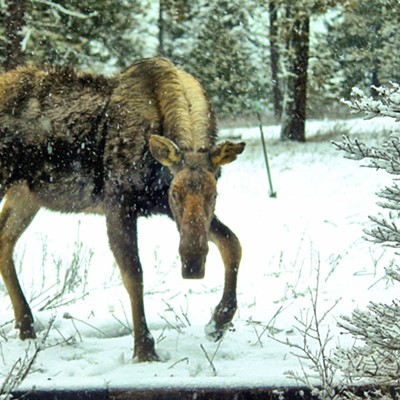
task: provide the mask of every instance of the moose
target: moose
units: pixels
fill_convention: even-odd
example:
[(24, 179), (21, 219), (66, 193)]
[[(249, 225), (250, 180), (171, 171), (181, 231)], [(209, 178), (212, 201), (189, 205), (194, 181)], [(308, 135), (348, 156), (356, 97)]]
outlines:
[(143, 294), (143, 278), (138, 249), (137, 230), (137, 217), (160, 213), (172, 217), (180, 234), (179, 253), (182, 264), (182, 276), (186, 279), (204, 278), (208, 241), (215, 243), (221, 255), (225, 269), (223, 296), (206, 327), (206, 333), (214, 340), (219, 340), (229, 326), (237, 308), (236, 290), (238, 270), (241, 257), (241, 245), (234, 233), (215, 216), (216, 188), (221, 166), (233, 161), (244, 151), (245, 143), (224, 142), (218, 145), (216, 118), (210, 101), (198, 80), (163, 57), (141, 59), (124, 71), (111, 77), (80, 72), (70, 68), (23, 66), (0, 75), (0, 199), (5, 199), (0, 215), (0, 271), (13, 306), (16, 327), (22, 340), (35, 338), (33, 315), (20, 286), (13, 261), (13, 251), (16, 243), (41, 207), (64, 213), (97, 213), (105, 216), (110, 248), (120, 269), (123, 283), (129, 295), (132, 309), (135, 360), (139, 362), (159, 360), (145, 317)]

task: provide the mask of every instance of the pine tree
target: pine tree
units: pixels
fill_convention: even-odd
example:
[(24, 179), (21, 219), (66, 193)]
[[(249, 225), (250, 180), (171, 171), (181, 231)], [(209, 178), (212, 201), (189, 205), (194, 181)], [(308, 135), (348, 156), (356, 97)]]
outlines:
[(187, 44), (194, 32), (190, 27), (194, 19), (197, 19), (197, 13), (199, 5), (199, 1), (179, 0), (159, 0), (159, 18), (158, 22), (159, 34), (159, 42), (158, 53), (169, 58), (174, 61), (178, 61), (182, 56), (186, 56), (189, 52)]
[(274, 115), (277, 120), (280, 120), (282, 115), (282, 93), (280, 84), (279, 73), (280, 68), (279, 67), (280, 60), (279, 47), (279, 29), (278, 12), (279, 8), (277, 3), (273, 0), (269, 0), (269, 27), (270, 49), (270, 59), (273, 93)]
[(280, 7), (280, 29), (281, 35), (284, 39), (281, 45), (281, 54), (284, 66), (282, 74), (284, 84), (283, 97), (283, 105), (281, 131), (281, 139), (284, 140), (290, 139), (302, 142), (306, 140), (305, 133), (305, 125), (307, 105), (308, 71), (310, 44), (310, 20), (313, 15), (319, 15), (326, 12), (330, 7), (336, 7), (340, 4), (345, 4), (348, 0), (304, 0), (300, 2), (289, 3), (282, 0), (275, 1)]
[[(78, 64), (84, 67), (96, 68), (105, 64), (117, 67), (124, 67), (130, 64), (135, 59), (142, 56), (144, 51), (143, 28), (141, 23), (146, 7), (146, 1), (136, 0), (131, 1), (121, 0), (33, 0), (27, 3), (25, 13), (25, 24), (22, 28), (22, 48), (26, 61), (42, 64), (46, 63), (68, 65)], [(3, 22), (7, 15), (5, 10), (1, 8), (0, 17), (0, 22)], [(4, 44), (0, 41), (0, 54), (4, 54)]]
[(285, 91), (283, 99), (281, 127), (281, 139), (285, 140), (289, 139), (304, 142), (306, 138), (305, 135), (305, 128), (307, 97), (308, 67), (309, 51), (310, 23), (310, 12), (306, 7), (302, 8), (298, 8), (287, 5), (285, 8), (286, 19), (288, 24), (287, 33), (287, 52), (286, 56), (287, 70)]
[(367, 2), (360, 0), (353, 0), (350, 6), (342, 9), (327, 24), (327, 34), (322, 38), (318, 47), (318, 53), (324, 53), (327, 60), (326, 70), (319, 73), (321, 81), (330, 82), (330, 85), (325, 88), (325, 93), (333, 94), (337, 97), (348, 97), (352, 88), (356, 86), (364, 90), (369, 90), (371, 85), (378, 86), (382, 84), (387, 84), (390, 79), (396, 81), (400, 81), (400, 73), (397, 67), (400, 49), (400, 32), (396, 29), (400, 21), (400, 3), (395, 0), (372, 0)]
[[(361, 341), (362, 345), (355, 346), (350, 349), (340, 349), (336, 355), (336, 363), (348, 378), (353, 379), (372, 378), (375, 384), (400, 384), (400, 301), (396, 299), (389, 304), (370, 303), (367, 310), (355, 310), (352, 315), (343, 317), (338, 324), (354, 337)], [(390, 139), (381, 146), (371, 147), (358, 141), (345, 138), (342, 143), (336, 143), (337, 147), (345, 153), (345, 157), (357, 160), (367, 159), (371, 167), (384, 170), (397, 177), (400, 173), (400, 139), (399, 130), (395, 131)], [(400, 229), (398, 223), (398, 212), (400, 208), (400, 187), (398, 183), (398, 178), (394, 178), (392, 186), (383, 189), (377, 194), (384, 201), (379, 204), (390, 212), (387, 218), (370, 217), (374, 225), (372, 229), (365, 230), (367, 237), (373, 242), (396, 248), (400, 248)], [(394, 84), (390, 87), (374, 87), (376, 98), (368, 97), (360, 89), (353, 89), (352, 100), (347, 103), (354, 111), (365, 113), (368, 118), (379, 116), (388, 116), (400, 121), (400, 85)], [(386, 269), (387, 275), (394, 280), (400, 282), (400, 267), (395, 263)]]
[(246, 112), (249, 105), (248, 101), (254, 88), (252, 86), (252, 79), (255, 75), (254, 67), (251, 62), (251, 54), (247, 38), (247, 34), (244, 28), (248, 23), (246, 8), (242, 0), (231, 1), (225, 0), (218, 0), (202, 9), (206, 17), (203, 23), (195, 21), (200, 24), (199, 33), (192, 47), (192, 51), (187, 59), (187, 67), (189, 71), (199, 78), (212, 100), (215, 107), (220, 114), (233, 117)]

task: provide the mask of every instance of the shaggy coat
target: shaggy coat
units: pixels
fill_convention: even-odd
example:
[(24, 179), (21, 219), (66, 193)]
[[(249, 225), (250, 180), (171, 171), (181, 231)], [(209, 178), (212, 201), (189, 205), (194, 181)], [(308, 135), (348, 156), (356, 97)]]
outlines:
[[(19, 181), (27, 182), (30, 190), (38, 196), (42, 205), (53, 210), (76, 212), (94, 209), (103, 202), (134, 205), (140, 214), (167, 211), (166, 193), (171, 180), (171, 174), (154, 159), (149, 152), (148, 144), (150, 135), (163, 132), (163, 136), (171, 138), (181, 149), (192, 150), (211, 147), (215, 144), (216, 130), (214, 114), (205, 96), (196, 96), (201, 100), (193, 104), (186, 101), (186, 96), (193, 97), (193, 93), (203, 93), (197, 81), (189, 75), (177, 69), (166, 59), (150, 59), (138, 62), (121, 74), (109, 79), (89, 74), (78, 74), (74, 70), (53, 68), (46, 70), (24, 67), (4, 74), (0, 80), (0, 170), (1, 198), (9, 187)], [(181, 80), (188, 83), (183, 94)], [(163, 80), (169, 83), (163, 86), (158, 83)]]
[(225, 284), (222, 298), (215, 310), (207, 330), (208, 335), (217, 340), (221, 337), (233, 318), (236, 308), (236, 283), (241, 254), (240, 244), (234, 233), (215, 217), (216, 181), (221, 166), (234, 160), (244, 150), (244, 143), (235, 144), (228, 142), (216, 145), (216, 120), (210, 103), (198, 80), (162, 58), (140, 60), (122, 73), (112, 78), (78, 73), (71, 69), (23, 67), (0, 75), (0, 198), (7, 197), (0, 215), (0, 270), (14, 308), (16, 324), (22, 339), (35, 337), (32, 314), (18, 281), (12, 257), (15, 244), (41, 207), (63, 212), (95, 212), (105, 214), (110, 247), (120, 268), (123, 281), (131, 300), (135, 346), (135, 355), (139, 361), (159, 360), (146, 322), (143, 299), (143, 280), (137, 241), (137, 217), (163, 212), (175, 220), (180, 236), (179, 252), (182, 260), (182, 274), (184, 278), (203, 278), (209, 240), (213, 241), (220, 251), (225, 267)]

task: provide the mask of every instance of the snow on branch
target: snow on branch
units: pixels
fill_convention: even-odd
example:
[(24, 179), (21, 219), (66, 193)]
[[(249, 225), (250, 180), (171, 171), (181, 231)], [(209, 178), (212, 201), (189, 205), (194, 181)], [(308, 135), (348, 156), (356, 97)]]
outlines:
[[(343, 316), (337, 324), (355, 338), (357, 344), (350, 348), (339, 348), (335, 354), (335, 364), (351, 382), (367, 378), (377, 385), (400, 384), (400, 300), (395, 299), (390, 304), (370, 303), (366, 311), (355, 309), (350, 316)], [(341, 143), (333, 143), (337, 148), (345, 153), (345, 158), (357, 160), (368, 159), (368, 166), (384, 170), (391, 174), (400, 175), (400, 138), (399, 131), (395, 130), (390, 138), (378, 147), (371, 147), (345, 136)], [(400, 188), (399, 179), (395, 178), (391, 186), (380, 190), (377, 196), (384, 200), (378, 204), (389, 211), (388, 217), (369, 217), (373, 224), (371, 228), (364, 230), (368, 241), (400, 249), (400, 229), (398, 220), (400, 207)], [(375, 98), (365, 96), (363, 92), (358, 89), (353, 89), (351, 100), (344, 102), (355, 112), (365, 113), (367, 119), (379, 116), (391, 117), (400, 122), (400, 86), (392, 83), (390, 87), (374, 87)], [(400, 283), (400, 267), (393, 262), (386, 270), (386, 276)]]
[(395, 281), (400, 282), (400, 269), (398, 265), (390, 265), (389, 267), (385, 268), (385, 270), (386, 276), (387, 276)]
[(347, 376), (353, 380), (364, 378), (373, 378), (374, 383), (384, 384), (399, 382), (400, 374), (400, 305), (398, 300), (394, 300), (391, 304), (382, 304), (370, 303), (366, 311), (354, 310), (351, 316), (343, 316), (337, 324), (346, 330), (354, 337), (363, 341), (364, 347), (355, 346), (350, 349), (339, 349), (334, 360), (337, 365)]
[(370, 230), (364, 230), (364, 232), (367, 236), (367, 240), (380, 244), (384, 244), (387, 246), (399, 248), (400, 246), (400, 232), (395, 222), (389, 221), (388, 220), (369, 216), (370, 220), (376, 225)]
[(352, 140), (344, 135), (341, 143), (333, 142), (337, 149), (345, 152), (344, 158), (356, 160), (361, 160), (365, 158), (370, 160), (370, 164), (367, 166), (385, 170), (391, 174), (400, 174), (400, 142), (399, 137), (393, 136), (386, 142), (384, 144), (381, 148), (369, 147), (356, 139)]
[(384, 116), (394, 118), (398, 121), (400, 120), (400, 86), (395, 83), (391, 83), (391, 87), (384, 86), (378, 87), (372, 86), (372, 89), (377, 95), (376, 99), (366, 96), (363, 91), (357, 88), (352, 88), (351, 100), (342, 100), (342, 102), (350, 107), (354, 113), (358, 113), (362, 112), (366, 114), (366, 118), (373, 118), (379, 116)]
[(39, 3), (47, 5), (56, 9), (62, 13), (67, 15), (82, 19), (85, 19), (90, 18), (97, 15), (98, 13), (99, 12), (95, 11), (89, 14), (85, 14), (72, 10), (68, 9), (57, 3), (55, 3), (49, 0), (33, 0), (33, 2)]
[(397, 211), (400, 211), (400, 188), (395, 179), (391, 187), (386, 187), (376, 194), (381, 198), (385, 199), (385, 202), (378, 202), (378, 205), (383, 208), (389, 209)]

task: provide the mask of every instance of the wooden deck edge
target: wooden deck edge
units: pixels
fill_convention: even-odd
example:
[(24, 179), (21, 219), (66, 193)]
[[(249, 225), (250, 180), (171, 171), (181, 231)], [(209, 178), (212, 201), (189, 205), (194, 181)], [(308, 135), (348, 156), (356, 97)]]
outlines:
[[(298, 387), (214, 387), (210, 388), (206, 387), (179, 388), (175, 388), (123, 389), (71, 390), (48, 390), (16, 391), (12, 393), (13, 399), (36, 400), (318, 400), (318, 394), (313, 392), (308, 388)], [(381, 392), (393, 394), (392, 398), (397, 398), (394, 395), (397, 388), (391, 387), (375, 387), (371, 385), (357, 386), (346, 388), (350, 391), (357, 394), (361, 397), (365, 397), (366, 392), (373, 395), (368, 398), (379, 398), (375, 395), (378, 388)]]

